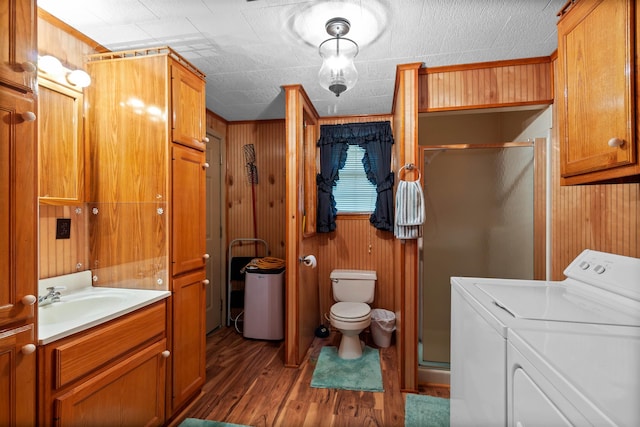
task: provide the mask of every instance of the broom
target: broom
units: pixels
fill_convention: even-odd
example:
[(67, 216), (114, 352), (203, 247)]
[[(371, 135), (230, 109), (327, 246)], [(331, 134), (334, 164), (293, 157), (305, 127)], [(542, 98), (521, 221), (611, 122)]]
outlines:
[[(248, 181), (251, 186), (252, 194), (252, 203), (253, 225), (254, 238), (258, 239), (257, 230), (256, 200), (255, 186), (258, 182), (258, 177), (257, 168), (255, 164), (256, 159), (254, 145), (252, 144), (248, 144), (243, 146), (245, 161), (245, 169)], [(257, 258), (258, 252), (257, 243), (254, 243), (255, 255)]]

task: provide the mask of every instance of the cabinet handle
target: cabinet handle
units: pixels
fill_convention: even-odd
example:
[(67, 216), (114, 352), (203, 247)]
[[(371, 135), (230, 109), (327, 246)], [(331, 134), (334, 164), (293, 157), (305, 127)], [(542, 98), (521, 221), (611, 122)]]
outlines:
[(608, 141), (608, 146), (613, 148), (618, 147), (622, 147), (624, 144), (624, 140), (619, 138), (614, 138), (616, 137), (612, 138)]
[(207, 279), (206, 279), (201, 282), (205, 285), (209, 285), (210, 281)]
[(32, 122), (36, 120), (36, 114), (30, 111), (26, 111), (21, 114), (22, 119), (26, 122)]
[(22, 354), (27, 355), (31, 354), (36, 350), (36, 346), (34, 344), (30, 343), (22, 347), (21, 350)]
[(170, 355), (170, 351), (168, 350), (166, 350), (162, 352), (161, 355), (164, 358), (168, 358)]
[(202, 142), (207, 143), (209, 142), (209, 138), (205, 136), (202, 140)]
[(204, 163), (203, 166), (204, 169), (209, 168), (210, 164), (209, 166), (209, 163)]
[(21, 302), (25, 305), (29, 306), (34, 304), (35, 303), (37, 299), (34, 295), (29, 294), (22, 297)]
[(26, 61), (21, 64), (21, 66), (23, 71), (29, 73), (35, 72), (37, 68), (35, 64), (33, 62), (29, 61)]
[(210, 258), (210, 255), (208, 254), (204, 254), (203, 257), (206, 261), (207, 260)]

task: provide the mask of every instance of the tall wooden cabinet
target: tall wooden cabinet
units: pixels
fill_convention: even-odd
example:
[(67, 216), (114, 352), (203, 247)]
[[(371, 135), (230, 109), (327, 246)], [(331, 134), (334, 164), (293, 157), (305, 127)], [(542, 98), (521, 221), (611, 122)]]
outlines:
[[(205, 158), (206, 136), (204, 75), (169, 47), (92, 55), (88, 57), (87, 69), (92, 78), (92, 85), (85, 90), (90, 179), (90, 205), (98, 209), (101, 219), (95, 221), (96, 228), (90, 227), (92, 264), (125, 274), (145, 287), (166, 286), (171, 292), (167, 337), (171, 354), (167, 371), (166, 417), (170, 417), (198, 393), (205, 379), (205, 331), (204, 316), (206, 244), (205, 239)], [(160, 271), (163, 257), (168, 260), (166, 271)], [(144, 280), (151, 269), (153, 281)]]
[(637, 104), (637, 77), (638, 27), (636, 4), (634, 0), (581, 0), (573, 4), (569, 3), (558, 24), (558, 94), (557, 105), (560, 140), (561, 173), (563, 184), (577, 184), (604, 181), (640, 175)]
[(1, 40), (0, 45), (0, 201), (0, 282), (0, 397), (0, 426), (23, 426), (35, 425), (35, 387), (36, 347), (35, 304), (37, 300), (37, 196), (36, 97), (33, 91), (35, 83), (36, 40), (35, 33), (35, 0), (8, 0), (0, 3)]

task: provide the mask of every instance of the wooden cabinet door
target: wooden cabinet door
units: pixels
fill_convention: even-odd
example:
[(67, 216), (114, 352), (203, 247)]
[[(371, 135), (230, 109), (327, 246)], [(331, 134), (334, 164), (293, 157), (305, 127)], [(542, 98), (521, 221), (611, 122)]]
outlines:
[(84, 90), (84, 102), (92, 107), (86, 110), (86, 146), (90, 153), (87, 166), (91, 183), (87, 189), (88, 201), (104, 203), (109, 202), (161, 202), (167, 200), (167, 174), (169, 159), (169, 138), (167, 121), (169, 89), (167, 59), (163, 55), (88, 62), (86, 66), (93, 83)]
[(191, 397), (195, 395), (204, 383), (206, 375), (205, 368), (206, 345), (205, 340), (205, 271), (202, 269), (173, 280), (173, 303), (172, 374), (172, 394), (171, 405), (172, 411), (176, 411)]
[(23, 321), (34, 316), (35, 296), (37, 285), (37, 221), (36, 142), (34, 104), (32, 99), (0, 87), (0, 201), (0, 225), (2, 229), (0, 241), (0, 331), (4, 325)]
[(2, 28), (2, 37), (0, 41), (0, 82), (13, 87), (23, 92), (31, 92), (35, 83), (37, 59), (36, 34), (36, 5), (34, 0), (3, 0), (0, 4), (0, 28)]
[(36, 377), (35, 328), (33, 323), (25, 326), (0, 333), (0, 396), (0, 426), (31, 426), (35, 424)]
[(196, 75), (177, 63), (173, 63), (171, 68), (172, 108), (172, 138), (173, 142), (183, 144), (201, 150), (205, 149), (206, 126), (205, 109), (205, 82)]
[(166, 341), (162, 340), (148, 347), (129, 358), (74, 388), (54, 400), (54, 416), (59, 426), (148, 426), (163, 425), (165, 418), (165, 387), (166, 365)]
[[(580, 0), (558, 23), (559, 44), (558, 51), (558, 71), (560, 94), (558, 101), (561, 159), (561, 173), (564, 178), (595, 172), (591, 178), (584, 178), (584, 182), (605, 179), (622, 175), (615, 169), (637, 163), (637, 143), (635, 135), (634, 64), (634, 44), (632, 26), (634, 21), (632, 1)], [(615, 138), (623, 143), (615, 147)], [(606, 174), (600, 171), (612, 171)]]
[(184, 272), (204, 267), (206, 259), (206, 226), (205, 215), (206, 211), (205, 188), (206, 184), (205, 153), (200, 151), (173, 144), (172, 153), (172, 227), (171, 235), (172, 247), (172, 272), (174, 276)]
[(38, 106), (39, 190), (39, 199), (42, 203), (67, 205), (80, 203), (84, 202), (84, 145), (82, 121), (83, 93), (73, 89), (45, 79), (39, 78)]

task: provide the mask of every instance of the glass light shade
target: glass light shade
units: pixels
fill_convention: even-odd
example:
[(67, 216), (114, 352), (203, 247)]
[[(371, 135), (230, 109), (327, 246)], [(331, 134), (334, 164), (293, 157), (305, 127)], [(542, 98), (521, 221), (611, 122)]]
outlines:
[(323, 63), (318, 75), (320, 85), (326, 89), (332, 92), (338, 97), (342, 93), (352, 88), (358, 80), (358, 73), (354, 64), (354, 59), (358, 53), (358, 45), (353, 41), (349, 39), (341, 37), (336, 37), (324, 41), (319, 47), (319, 54), (323, 59)]
[(54, 57), (49, 55), (45, 55), (38, 59), (38, 66), (41, 71), (47, 74), (52, 75), (57, 75), (62, 73), (64, 68), (61, 63), (58, 59)]
[(81, 88), (88, 87), (91, 83), (91, 78), (88, 73), (83, 70), (78, 69), (78, 70), (71, 71), (67, 73), (66, 78), (69, 83), (73, 85)]

